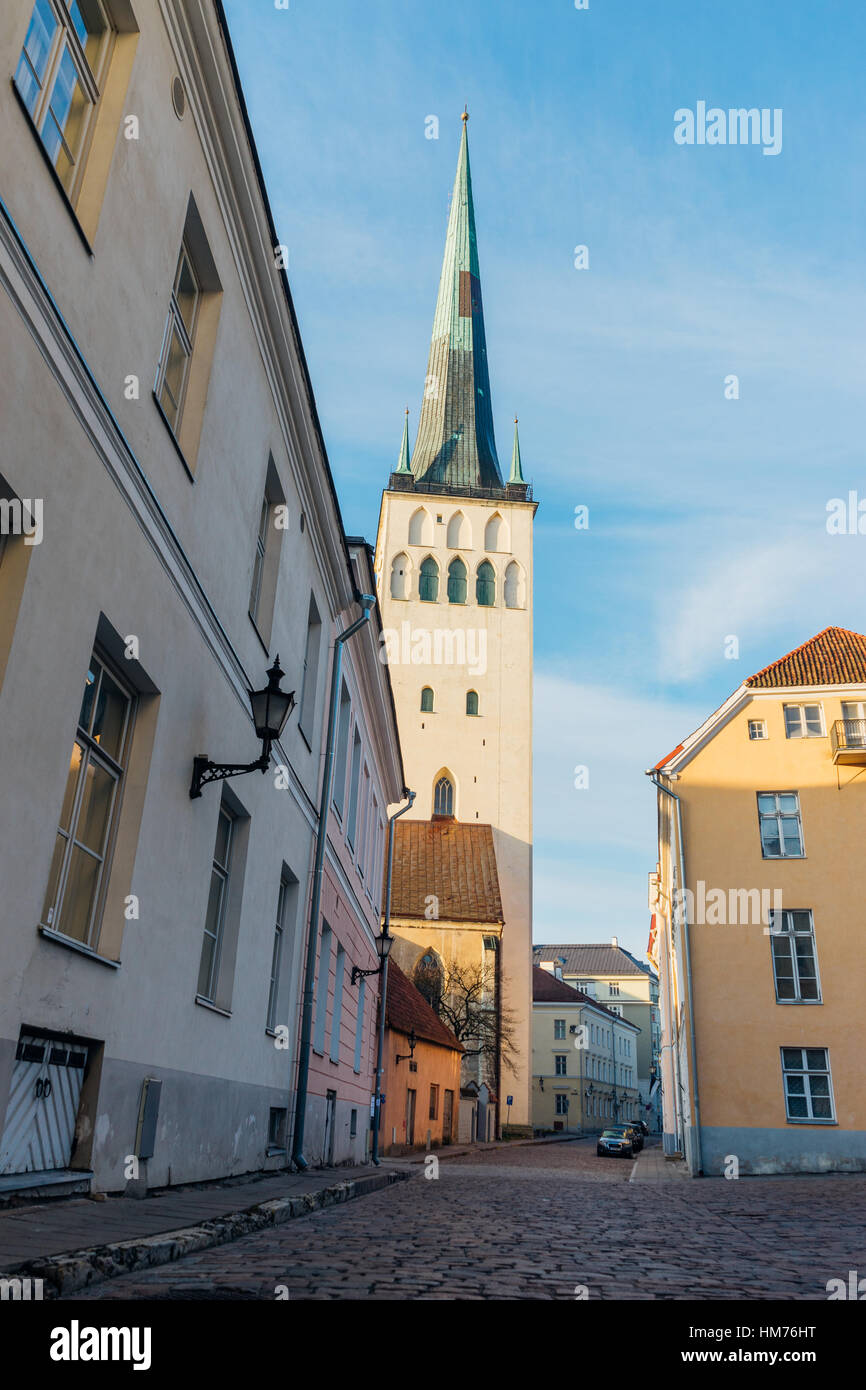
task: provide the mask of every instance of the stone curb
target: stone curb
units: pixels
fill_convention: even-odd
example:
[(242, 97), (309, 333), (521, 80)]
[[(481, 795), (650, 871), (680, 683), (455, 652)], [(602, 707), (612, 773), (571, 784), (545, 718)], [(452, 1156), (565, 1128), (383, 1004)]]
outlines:
[(586, 1135), (564, 1134), (534, 1139), (525, 1139), (493, 1142), (489, 1144), (479, 1144), (460, 1146), (447, 1146), (431, 1149), (429, 1155), (426, 1151), (387, 1160), (403, 1163), (423, 1164), (426, 1158), (433, 1154), (441, 1161), (458, 1158), (467, 1154), (488, 1153), (492, 1156), (499, 1152), (520, 1147), (568, 1142), (593, 1137)]
[(410, 1178), (408, 1173), (390, 1170), (346, 1181), (308, 1193), (270, 1200), (193, 1226), (159, 1233), (153, 1236), (96, 1246), (54, 1256), (35, 1258), (13, 1271), (4, 1271), (4, 1278), (41, 1278), (44, 1282), (44, 1296), (49, 1299), (72, 1293), (120, 1275), (172, 1263), (193, 1253), (224, 1244), (266, 1228), (280, 1225), (292, 1219), (357, 1198)]

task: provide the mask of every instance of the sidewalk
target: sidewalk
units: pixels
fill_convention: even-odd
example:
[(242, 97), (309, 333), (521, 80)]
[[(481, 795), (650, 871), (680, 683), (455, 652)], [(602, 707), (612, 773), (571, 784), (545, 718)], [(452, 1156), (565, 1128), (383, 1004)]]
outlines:
[(156, 1266), (335, 1204), (348, 1201), (410, 1178), (410, 1172), (384, 1161), (381, 1167), (363, 1166), (312, 1170), (302, 1174), (285, 1173), (200, 1187), (187, 1187), (140, 1199), (112, 1196), (100, 1201), (79, 1197), (0, 1211), (0, 1276), (40, 1278), (46, 1282), (45, 1294), (68, 1293), (127, 1271)]
[(641, 1150), (635, 1161), (633, 1170), (629, 1182), (660, 1183), (671, 1181), (691, 1181), (684, 1159), (665, 1158), (662, 1145), (657, 1143)]
[[(514, 1149), (522, 1147), (578, 1141), (596, 1137), (571, 1133), (564, 1133), (539, 1138), (506, 1140), (442, 1146), (429, 1151), (441, 1162), (466, 1155)], [(402, 1167), (409, 1165), (421, 1165), (429, 1155), (425, 1150), (417, 1150), (401, 1155), (390, 1155), (382, 1162)]]

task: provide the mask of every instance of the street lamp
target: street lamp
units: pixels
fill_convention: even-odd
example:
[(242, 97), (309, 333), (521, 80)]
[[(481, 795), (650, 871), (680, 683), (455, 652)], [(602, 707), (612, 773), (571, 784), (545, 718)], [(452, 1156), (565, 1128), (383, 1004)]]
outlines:
[(189, 793), (191, 799), (200, 798), (203, 786), (209, 783), (254, 771), (267, 772), (270, 760), (271, 746), (279, 737), (295, 704), (294, 693), (280, 690), (280, 682), (285, 673), (281, 670), (277, 654), (274, 664), (268, 671), (268, 685), (261, 690), (248, 692), (256, 735), (262, 740), (262, 752), (260, 758), (245, 765), (212, 763), (206, 754), (194, 757), (193, 773)]
[(395, 1054), (395, 1062), (398, 1063), (402, 1060), (407, 1060), (411, 1062), (414, 1058), (414, 1053), (417, 1043), (417, 1038), (413, 1026), (408, 1036), (409, 1050), (409, 1054), (405, 1055)]
[(394, 939), (387, 931), (383, 930), (376, 939), (376, 948), (380, 964), (375, 968), (364, 970), (357, 966), (353, 966), (351, 974), (351, 983), (354, 987), (360, 978), (376, 975), (381, 973), (390, 954)]

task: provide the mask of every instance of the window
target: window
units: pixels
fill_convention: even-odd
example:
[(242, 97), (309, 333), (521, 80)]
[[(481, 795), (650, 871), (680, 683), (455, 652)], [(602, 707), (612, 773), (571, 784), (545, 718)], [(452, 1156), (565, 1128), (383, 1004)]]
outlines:
[(406, 555), (400, 552), (392, 561), (390, 583), (390, 594), (393, 599), (406, 600), (409, 596), (408, 588), (409, 584), (409, 563)]
[(330, 1060), (334, 1063), (339, 1063), (340, 1057), (340, 1042), (345, 969), (345, 950), (338, 942), (336, 951), (335, 972), (335, 980), (332, 1013), (332, 1020), (330, 1044)]
[(748, 735), (750, 740), (765, 740), (767, 737), (767, 730), (766, 721), (756, 719), (748, 720)]
[(439, 1085), (435, 1084), (430, 1084), (429, 1112), (429, 1119), (434, 1121), (438, 1119), (439, 1105)]
[(467, 692), (466, 699), (466, 714), (469, 716), (478, 716), (479, 712), (479, 698), (477, 692), (473, 690)]
[(271, 1031), (275, 1031), (279, 998), (279, 989), (283, 950), (283, 944), (290, 921), (290, 912), (294, 906), (294, 895), (292, 891), (296, 884), (283, 874), (280, 881), (275, 921), (267, 1015), (267, 1028)]
[(179, 434), (180, 422), (192, 354), (198, 308), (201, 292), (188, 247), (182, 244), (175, 274), (157, 377), (155, 393), (165, 416), (175, 435)]
[(788, 1001), (819, 1001), (820, 995), (812, 913), (808, 910), (783, 910), (770, 912), (770, 931), (774, 976), (777, 1002)]
[(94, 652), (88, 668), (64, 794), (43, 911), (43, 924), (90, 947), (98, 936), (99, 917), (111, 844), (118, 817), (128, 748), (133, 699)]
[(447, 777), (442, 777), (435, 783), (434, 798), (434, 815), (453, 816), (453, 785)]
[(620, 987), (618, 982), (611, 981), (608, 985), (609, 994), (612, 996), (619, 996), (620, 992)]
[(467, 572), (465, 564), (459, 557), (455, 557), (449, 564), (447, 589), (448, 601), (453, 604), (465, 604), (467, 600)]
[(330, 966), (332, 933), (328, 925), (323, 923), (321, 937), (316, 985), (316, 1008), (313, 1043), (313, 1049), (320, 1054), (324, 1054), (328, 991), (330, 975)]
[(476, 578), (476, 601), (481, 606), (495, 606), (495, 572), (491, 563), (485, 559), (478, 567)]
[(468, 521), (462, 512), (458, 511), (449, 520), (446, 535), (446, 544), (449, 549), (471, 549), (471, 535)]
[(84, 152), (99, 97), (111, 30), (100, 0), (61, 0), (54, 6), (47, 0), (36, 0), (14, 79), (17, 89), (41, 137), (44, 147), (63, 187), (72, 202), (80, 188)]
[(764, 858), (791, 857), (804, 857), (804, 850), (798, 792), (780, 793), (757, 793), (762, 853)]
[(567, 1054), (555, 1054), (555, 1075), (560, 1076), (565, 1076), (567, 1073)]
[(828, 1053), (827, 1049), (818, 1048), (782, 1047), (781, 1053), (787, 1120), (792, 1121), (831, 1121), (835, 1120)]
[(484, 542), (484, 551), (493, 552), (507, 550), (507, 529), (501, 515), (497, 512), (490, 518), (485, 527)]
[(360, 771), (361, 759), (361, 740), (357, 725), (354, 730), (351, 767), (349, 813), (346, 835), (349, 844), (354, 850), (358, 812)]
[(421, 693), (421, 702), (420, 706), (421, 712), (433, 712), (434, 708), (434, 693), (431, 687), (424, 687)]
[(444, 973), (440, 959), (434, 950), (430, 949), (420, 957), (415, 968), (413, 978), (414, 985), (434, 1010), (438, 1012), (444, 985)]
[(235, 819), (223, 801), (220, 807), (204, 931), (197, 990), (198, 995), (205, 1000), (215, 1002), (229, 888)]
[(429, 556), (421, 564), (419, 583), (419, 597), (421, 601), (434, 602), (438, 601), (439, 576), (439, 568), (436, 560)]
[(281, 544), (285, 526), (280, 517), (280, 511), (285, 511), (285, 500), (272, 456), (269, 456), (265, 485), (259, 515), (254, 554), (249, 609), (249, 613), (266, 646), (270, 640)]
[(511, 561), (507, 567), (505, 574), (504, 594), (506, 607), (512, 609), (525, 608), (525, 585), (521, 568), (516, 561)]
[(555, 1097), (555, 1115), (567, 1115), (568, 1111), (568, 1099), (567, 1095), (557, 1094)]
[(357, 1135), (357, 1118), (358, 1112), (356, 1108), (352, 1108), (350, 1112), (350, 1137), (355, 1138)]
[(370, 822), (370, 778), (368, 768), (364, 765), (359, 798), (359, 818), (358, 847), (356, 867), (362, 879), (365, 871), (366, 854), (369, 820)]
[(786, 738), (793, 738), (822, 737), (824, 733), (823, 714), (820, 703), (799, 705), (787, 704), (783, 706), (785, 722)]
[(268, 1142), (268, 1152), (277, 1151), (285, 1151), (286, 1147), (287, 1121), (287, 1109), (271, 1107), (269, 1111)]
[(312, 747), (318, 679), (318, 674), (322, 627), (319, 612), (313, 595), (311, 594), (309, 603), (307, 628), (298, 725), (304, 735), (308, 745)]
[(361, 1067), (366, 990), (366, 978), (361, 978), (359, 986), (356, 1021), (356, 1027), (353, 1068), (356, 1073), (360, 1073)]
[(555, 1040), (564, 1040), (566, 1035), (566, 1019), (554, 1019), (554, 1036)]
[(842, 718), (844, 722), (844, 745), (849, 748), (866, 746), (866, 701), (842, 701)]
[(343, 680), (341, 687), (341, 694), (339, 712), (334, 775), (333, 800), (338, 812), (342, 816), (345, 801), (346, 779), (351, 703), (348, 690)]
[(433, 525), (430, 517), (424, 508), (419, 508), (410, 519), (408, 538), (410, 545), (433, 545)]

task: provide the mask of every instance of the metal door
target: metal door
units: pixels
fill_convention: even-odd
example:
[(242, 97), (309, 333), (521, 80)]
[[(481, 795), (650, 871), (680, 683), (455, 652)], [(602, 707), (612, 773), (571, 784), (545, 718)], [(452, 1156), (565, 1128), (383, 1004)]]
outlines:
[(0, 1141), (0, 1175), (66, 1169), (70, 1159), (87, 1055), (85, 1047), (31, 1034), (22, 1034), (17, 1049), (3, 1135)]

